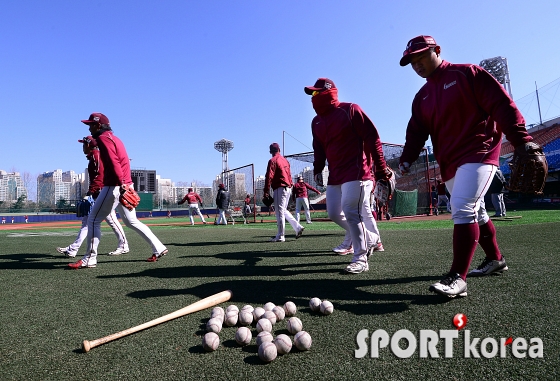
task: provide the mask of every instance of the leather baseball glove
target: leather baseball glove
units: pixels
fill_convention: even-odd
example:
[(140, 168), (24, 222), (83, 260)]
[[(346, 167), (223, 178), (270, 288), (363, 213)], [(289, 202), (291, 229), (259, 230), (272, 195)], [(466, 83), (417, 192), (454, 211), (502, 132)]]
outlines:
[(132, 186), (126, 185), (121, 185), (120, 190), (120, 195), (119, 200), (122, 205), (128, 209), (132, 211), (136, 207), (137, 207), (140, 202), (140, 198), (139, 196)]
[(378, 174), (376, 172), (376, 178), (380, 178), (376, 182), (374, 190), (374, 197), (381, 205), (385, 205), (392, 197), (396, 189), (396, 178), (395, 174), (391, 169), (387, 167), (384, 171), (382, 171), (384, 175)]
[(269, 194), (265, 194), (265, 195), (262, 200), (262, 201), (265, 206), (269, 207), (273, 204), (274, 200), (272, 196)]
[(548, 163), (541, 147), (537, 143), (530, 142), (523, 145), (516, 147), (513, 157), (509, 165), (511, 173), (507, 189), (516, 192), (526, 193), (539, 195), (542, 194), (548, 172)]

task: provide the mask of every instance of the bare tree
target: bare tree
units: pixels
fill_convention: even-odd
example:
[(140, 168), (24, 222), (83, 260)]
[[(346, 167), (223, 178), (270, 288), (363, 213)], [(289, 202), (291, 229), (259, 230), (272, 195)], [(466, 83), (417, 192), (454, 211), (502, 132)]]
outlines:
[(37, 196), (36, 192), (37, 188), (37, 181), (38, 175), (33, 175), (29, 172), (26, 171), (21, 174), (21, 176), (23, 184), (27, 191), (27, 200), (30, 201), (37, 201), (36, 196)]

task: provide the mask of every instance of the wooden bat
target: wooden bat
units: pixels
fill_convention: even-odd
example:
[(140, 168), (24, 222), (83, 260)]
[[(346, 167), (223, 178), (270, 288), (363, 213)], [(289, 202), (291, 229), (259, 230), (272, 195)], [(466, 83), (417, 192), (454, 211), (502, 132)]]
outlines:
[(91, 341), (85, 340), (83, 342), (82, 348), (84, 352), (88, 352), (90, 349), (131, 334), (177, 318), (195, 312), (211, 307), (231, 299), (233, 293), (229, 290), (226, 290), (203, 299), (171, 313), (137, 326)]

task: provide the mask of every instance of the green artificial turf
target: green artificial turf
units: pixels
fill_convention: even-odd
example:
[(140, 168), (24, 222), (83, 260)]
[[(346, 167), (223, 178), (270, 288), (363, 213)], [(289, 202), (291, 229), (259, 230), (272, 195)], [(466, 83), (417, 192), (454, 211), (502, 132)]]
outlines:
[[(378, 223), (386, 250), (370, 258), (370, 271), (356, 275), (341, 274), (351, 257), (334, 255), (330, 250), (341, 242), (344, 233), (331, 222), (316, 222), (307, 226), (303, 238), (296, 240), (288, 224), (285, 243), (267, 243), (277, 227), (272, 223), (226, 226), (155, 226), (151, 229), (166, 245), (170, 253), (154, 264), (145, 261), (151, 254), (150, 248), (137, 234), (126, 228), (132, 252), (116, 257), (99, 255), (97, 269), (67, 270), (68, 260), (53, 249), (73, 242), (78, 229), (59, 229), (47, 224), (42, 230), (0, 230), (0, 379), (5, 380), (291, 380), (417, 380), (558, 380), (560, 348), (557, 323), (560, 309), (558, 280), (560, 276), (558, 241), (560, 213), (556, 211), (507, 212), (512, 215), (522, 215), (521, 219), (495, 222), (499, 244), (511, 270), (501, 275), (468, 279), (468, 298), (450, 299), (431, 294), (427, 287), (448, 270), (451, 262), (452, 221), (448, 220), (430, 221), (391, 220)], [(219, 333), (221, 344), (217, 352), (205, 353), (200, 343), (211, 309), (200, 311), (103, 345), (82, 354), (81, 341), (96, 339), (150, 321), (225, 289), (233, 290), (233, 299), (220, 305), (225, 308), (228, 304), (261, 306), (270, 301), (280, 305), (291, 299), (298, 307), (298, 316), (314, 341), (310, 352), (293, 351), (265, 365), (258, 357), (254, 338), (251, 344), (243, 348), (234, 343), (235, 327), (226, 327)], [(471, 336), (481, 338), (542, 338), (545, 358), (514, 358), (509, 347), (506, 358), (463, 358), (463, 329), (454, 343), (454, 358), (443, 358), (443, 340), (438, 345), (440, 358), (420, 358), (418, 349), (412, 357), (400, 360), (385, 347), (378, 358), (355, 358), (357, 332), (384, 329), (390, 334), (405, 328), (418, 336), (419, 330), (452, 330), (452, 317), (459, 312), (466, 315)], [(310, 310), (308, 303), (312, 296), (330, 300), (336, 306), (333, 315), (323, 316)], [(99, 251), (104, 254), (115, 248), (116, 241), (109, 229), (104, 229)], [(287, 333), (285, 320), (274, 325), (274, 334)], [(484, 254), (478, 248), (472, 266), (480, 264)]]

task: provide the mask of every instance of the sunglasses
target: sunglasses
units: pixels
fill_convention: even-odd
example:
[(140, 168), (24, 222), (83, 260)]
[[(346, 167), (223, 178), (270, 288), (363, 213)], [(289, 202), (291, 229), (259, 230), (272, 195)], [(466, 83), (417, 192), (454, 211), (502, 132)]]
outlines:
[(311, 95), (313, 97), (320, 93), (320, 91), (313, 91)]

